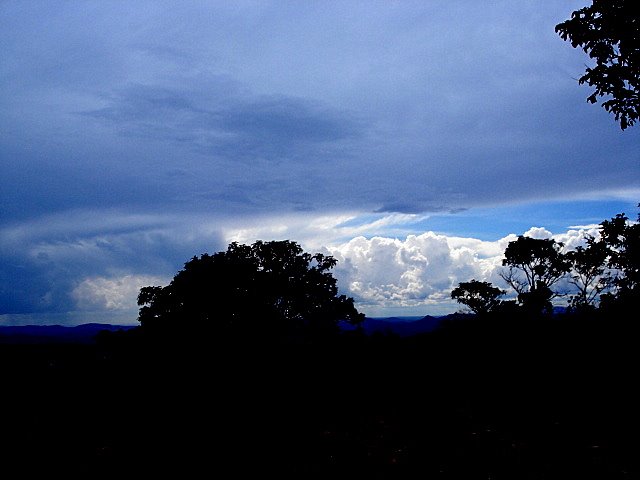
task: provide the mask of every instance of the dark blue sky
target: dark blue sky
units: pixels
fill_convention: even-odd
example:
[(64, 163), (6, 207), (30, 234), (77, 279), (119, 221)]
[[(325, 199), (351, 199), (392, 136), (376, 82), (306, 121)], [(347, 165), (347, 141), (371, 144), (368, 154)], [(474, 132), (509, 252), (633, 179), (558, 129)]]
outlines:
[(590, 91), (576, 82), (589, 59), (554, 34), (554, 27), (585, 1), (457, 1), (445, 2), (47, 2), (7, 1), (0, 5), (0, 323), (32, 322), (135, 321), (135, 294), (141, 285), (165, 283), (192, 255), (225, 248), (228, 242), (289, 238), (312, 250), (325, 250), (339, 257), (339, 285), (369, 314), (424, 314), (451, 310), (448, 293), (453, 285), (471, 275), (494, 278), (501, 239), (537, 227), (565, 236), (623, 211), (635, 219), (640, 190), (640, 139), (637, 127), (622, 132), (607, 112), (584, 102)]

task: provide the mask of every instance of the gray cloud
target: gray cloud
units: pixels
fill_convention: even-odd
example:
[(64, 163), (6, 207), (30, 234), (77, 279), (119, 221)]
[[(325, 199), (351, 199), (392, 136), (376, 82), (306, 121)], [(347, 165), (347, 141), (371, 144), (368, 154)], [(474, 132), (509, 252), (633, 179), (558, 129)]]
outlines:
[(351, 113), (327, 106), (312, 100), (282, 95), (246, 95), (239, 97), (227, 80), (207, 82), (208, 91), (191, 91), (187, 89), (169, 88), (145, 85), (133, 85), (105, 98), (106, 106), (78, 113), (84, 116), (105, 121), (124, 135), (131, 135), (153, 140), (170, 140), (183, 147), (206, 154), (238, 160), (261, 158), (281, 161), (293, 158), (298, 160), (316, 156), (314, 150), (323, 144), (329, 144), (363, 136), (363, 124)]
[(279, 96), (257, 98), (240, 106), (232, 106), (220, 113), (222, 126), (226, 130), (242, 135), (247, 135), (277, 142), (295, 142), (300, 141), (319, 142), (334, 141), (361, 136), (361, 129), (354, 119), (345, 112), (341, 112), (324, 107), (317, 103), (302, 99)]
[(6, 17), (25, 16), (0, 34), (8, 54), (2, 58), (1, 97), (5, 109), (0, 117), (0, 156), (7, 167), (0, 184), (6, 220), (76, 208), (128, 207), (136, 211), (224, 211), (237, 214), (331, 209), (414, 212), (462, 208), (544, 198), (554, 198), (638, 188), (638, 145), (634, 131), (622, 136), (606, 113), (584, 103), (585, 92), (573, 79), (585, 60), (557, 37), (552, 27), (570, 13), (550, 2), (545, 7), (498, 2), (482, 7), (473, 2), (457, 2), (444, 8), (418, 2), (401, 6), (354, 4), (347, 13), (337, 4), (296, 9), (286, 5), (182, 6), (178, 17), (171, 16), (163, 3), (137, 4), (119, 13), (106, 3), (82, 10), (70, 3), (59, 9), (46, 6), (38, 15), (6, 5), (0, 13)]
[(193, 254), (218, 251), (225, 245), (218, 231), (204, 228), (191, 220), (128, 215), (121, 212), (101, 212), (98, 217), (90, 211), (71, 214), (18, 225), (0, 230), (0, 313), (15, 313), (68, 312), (76, 309), (77, 301), (73, 293), (86, 278), (119, 278), (144, 272), (146, 276), (171, 278)]

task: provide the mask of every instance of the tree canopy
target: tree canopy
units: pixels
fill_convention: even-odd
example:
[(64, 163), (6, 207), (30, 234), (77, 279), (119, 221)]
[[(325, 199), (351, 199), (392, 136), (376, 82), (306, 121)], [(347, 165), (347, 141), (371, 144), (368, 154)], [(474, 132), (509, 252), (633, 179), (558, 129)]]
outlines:
[[(606, 304), (616, 303), (624, 308), (632, 306), (636, 308), (640, 300), (640, 223), (628, 223), (628, 217), (624, 214), (619, 214), (609, 220), (602, 221), (600, 230), (601, 241), (606, 247), (609, 255), (608, 264), (615, 272), (611, 281), (614, 292), (603, 295)], [(637, 220), (640, 222), (640, 213)]]
[(568, 270), (568, 265), (561, 251), (563, 244), (552, 239), (537, 239), (524, 236), (520, 236), (514, 241), (510, 242), (505, 250), (503, 265), (508, 267), (507, 271), (502, 274), (503, 279), (519, 294), (541, 286), (550, 287), (559, 281)]
[(193, 257), (166, 287), (151, 286), (142, 288), (138, 297), (139, 317), (142, 327), (151, 330), (168, 330), (178, 325), (185, 326), (196, 332), (213, 332), (240, 333), (244, 335), (283, 334), (299, 331), (334, 331), (340, 319), (358, 325), (365, 317), (356, 310), (353, 299), (338, 294), (337, 281), (330, 271), (337, 263), (332, 256), (305, 253), (297, 243), (290, 241), (256, 242), (250, 246), (231, 242), (226, 251)]
[(574, 286), (577, 291), (570, 299), (570, 304), (572, 308), (579, 310), (589, 309), (595, 307), (600, 295), (611, 286), (611, 271), (607, 267), (607, 261), (611, 253), (604, 241), (597, 241), (593, 236), (586, 236), (586, 246), (578, 246), (573, 250), (566, 253), (566, 257), (570, 265), (569, 283)]
[(505, 251), (503, 265), (509, 268), (501, 273), (502, 278), (518, 293), (518, 300), (528, 310), (535, 313), (542, 311), (549, 311), (551, 307), (550, 300), (556, 295), (551, 289), (569, 270), (569, 264), (561, 251), (563, 244), (552, 239), (537, 239), (520, 235), (516, 240), (509, 243)]
[[(517, 302), (529, 315), (552, 312), (551, 299), (568, 294), (570, 311), (581, 313), (592, 313), (598, 309), (615, 310), (622, 313), (640, 304), (640, 213), (637, 222), (632, 222), (622, 213), (600, 223), (600, 229), (596, 236), (585, 234), (583, 245), (577, 245), (573, 250), (565, 251), (562, 243), (552, 239), (539, 239), (521, 236), (507, 245), (502, 263), (505, 268), (499, 275), (517, 294)], [(451, 293), (451, 298), (466, 306), (476, 314), (516, 312), (518, 308), (514, 302), (499, 301), (498, 297), (506, 293), (490, 283), (472, 280), (468, 282), (461, 282)]]
[(481, 315), (489, 313), (499, 306), (501, 302), (499, 298), (507, 292), (493, 286), (490, 282), (484, 282), (473, 279), (469, 282), (461, 282), (451, 293), (451, 298), (466, 306), (477, 315)]
[(606, 111), (613, 113), (623, 130), (632, 125), (640, 118), (640, 11), (636, 0), (593, 0), (592, 5), (573, 12), (570, 19), (556, 25), (555, 30), (564, 41), (569, 40), (574, 48), (581, 47), (596, 63), (593, 68), (587, 66), (585, 74), (579, 78), (579, 83), (595, 87), (595, 91), (587, 98), (588, 102), (596, 104), (598, 97), (609, 96), (602, 104)]

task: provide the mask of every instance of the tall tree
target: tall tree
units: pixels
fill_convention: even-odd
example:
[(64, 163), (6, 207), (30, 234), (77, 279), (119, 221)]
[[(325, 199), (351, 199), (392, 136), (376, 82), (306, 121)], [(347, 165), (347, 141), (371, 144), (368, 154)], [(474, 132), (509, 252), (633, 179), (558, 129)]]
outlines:
[(603, 296), (606, 303), (616, 302), (622, 305), (637, 307), (640, 301), (640, 214), (636, 223), (630, 223), (628, 217), (624, 214), (618, 214), (612, 219), (603, 221), (600, 228), (601, 240), (608, 250), (609, 255), (608, 264), (616, 272), (612, 281), (615, 291), (611, 294)]
[(536, 239), (520, 235), (515, 241), (510, 242), (505, 250), (505, 255), (502, 264), (508, 268), (499, 275), (518, 293), (518, 300), (526, 309), (533, 313), (538, 313), (551, 310), (551, 299), (559, 294), (550, 289), (569, 271), (569, 265), (564, 255), (561, 251), (563, 244), (552, 239)]
[(338, 294), (337, 281), (330, 271), (337, 263), (332, 256), (305, 253), (297, 243), (288, 241), (256, 242), (252, 245), (230, 244), (226, 251), (192, 258), (166, 287), (151, 286), (142, 288), (138, 297), (139, 317), (142, 327), (152, 331), (166, 331), (184, 328), (199, 332), (226, 332), (250, 335), (283, 334), (299, 331), (335, 331), (340, 319), (359, 326), (365, 316), (356, 310), (353, 299)]
[(575, 250), (567, 252), (566, 257), (571, 267), (569, 281), (577, 289), (577, 293), (571, 297), (570, 304), (574, 309), (581, 310), (595, 307), (601, 294), (608, 289), (611, 284), (611, 274), (607, 266), (607, 262), (610, 252), (605, 243), (587, 235), (586, 240), (586, 247), (578, 246)]
[(451, 298), (466, 306), (477, 315), (484, 315), (492, 311), (501, 304), (499, 297), (503, 296), (506, 292), (494, 286), (489, 282), (483, 282), (473, 279), (469, 282), (461, 282), (451, 293)]
[(570, 19), (556, 25), (555, 30), (564, 41), (569, 40), (574, 48), (581, 47), (595, 62), (595, 68), (587, 67), (585, 74), (579, 78), (579, 83), (595, 87), (595, 91), (587, 98), (588, 102), (596, 104), (598, 97), (609, 97), (601, 104), (607, 111), (613, 113), (622, 130), (634, 124), (640, 117), (640, 10), (636, 0), (593, 0), (592, 5), (573, 12)]

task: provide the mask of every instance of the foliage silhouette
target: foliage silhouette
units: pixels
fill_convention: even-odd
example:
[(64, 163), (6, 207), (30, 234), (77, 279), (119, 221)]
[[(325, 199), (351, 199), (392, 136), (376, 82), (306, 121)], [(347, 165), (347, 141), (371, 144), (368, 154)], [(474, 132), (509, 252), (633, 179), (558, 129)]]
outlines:
[(606, 96), (611, 97), (601, 104), (607, 111), (613, 113), (622, 130), (634, 124), (640, 117), (640, 12), (636, 0), (593, 0), (592, 5), (573, 12), (570, 19), (556, 25), (555, 30), (564, 41), (569, 40), (574, 48), (579, 47), (597, 62), (594, 68), (587, 67), (584, 75), (579, 78), (579, 83), (595, 87), (595, 91), (586, 100), (591, 103), (596, 103), (598, 97)]
[(353, 299), (338, 294), (337, 282), (330, 271), (337, 263), (332, 256), (305, 253), (297, 243), (290, 241), (256, 242), (251, 245), (231, 243), (226, 251), (192, 258), (166, 287), (153, 286), (141, 288), (138, 298), (140, 323), (143, 328), (153, 333), (173, 330), (179, 328), (195, 332), (211, 334), (231, 334), (249, 336), (307, 334), (329, 334), (337, 331), (339, 321), (346, 321), (358, 327), (365, 317), (356, 310)]
[(498, 307), (501, 302), (498, 298), (507, 292), (493, 286), (490, 282), (483, 282), (473, 279), (469, 282), (461, 282), (451, 293), (451, 298), (466, 306), (477, 315), (484, 315), (492, 311)]
[[(552, 313), (551, 298), (569, 294), (568, 309), (574, 313), (589, 315), (600, 307), (622, 311), (637, 306), (640, 302), (638, 286), (640, 282), (640, 213), (637, 222), (630, 222), (627, 216), (623, 213), (601, 223), (599, 233), (596, 237), (586, 234), (583, 239), (585, 245), (578, 245), (575, 249), (563, 252), (564, 245), (551, 239), (537, 239), (521, 236), (507, 246), (502, 264), (508, 268), (499, 274), (518, 294), (518, 303), (531, 314)], [(465, 305), (474, 313), (484, 315), (489, 312), (504, 317), (520, 315), (519, 308), (514, 301), (498, 301), (498, 297), (506, 293), (489, 283), (472, 280), (468, 282), (462, 282), (450, 293), (452, 298)], [(555, 292), (551, 289), (564, 278), (574, 291)]]
[(569, 263), (561, 251), (563, 244), (552, 239), (535, 239), (530, 237), (520, 236), (514, 241), (510, 242), (505, 250), (504, 257), (502, 264), (509, 268), (499, 274), (518, 294), (518, 300), (526, 310), (533, 314), (546, 313), (551, 313), (551, 299), (558, 294), (551, 289), (569, 270)]
[(589, 310), (595, 308), (601, 294), (611, 286), (611, 272), (607, 267), (607, 262), (610, 252), (605, 243), (590, 236), (586, 236), (586, 246), (578, 246), (573, 250), (566, 253), (566, 257), (571, 266), (569, 283), (577, 289), (577, 293), (570, 297), (570, 307), (577, 310)]
[[(614, 291), (602, 295), (602, 303), (605, 308), (617, 307), (623, 310), (637, 307), (640, 303), (640, 223), (629, 224), (627, 216), (623, 213), (602, 222), (600, 230), (601, 240), (608, 252), (608, 266), (615, 271), (611, 283)], [(640, 222), (640, 213), (637, 220)]]

